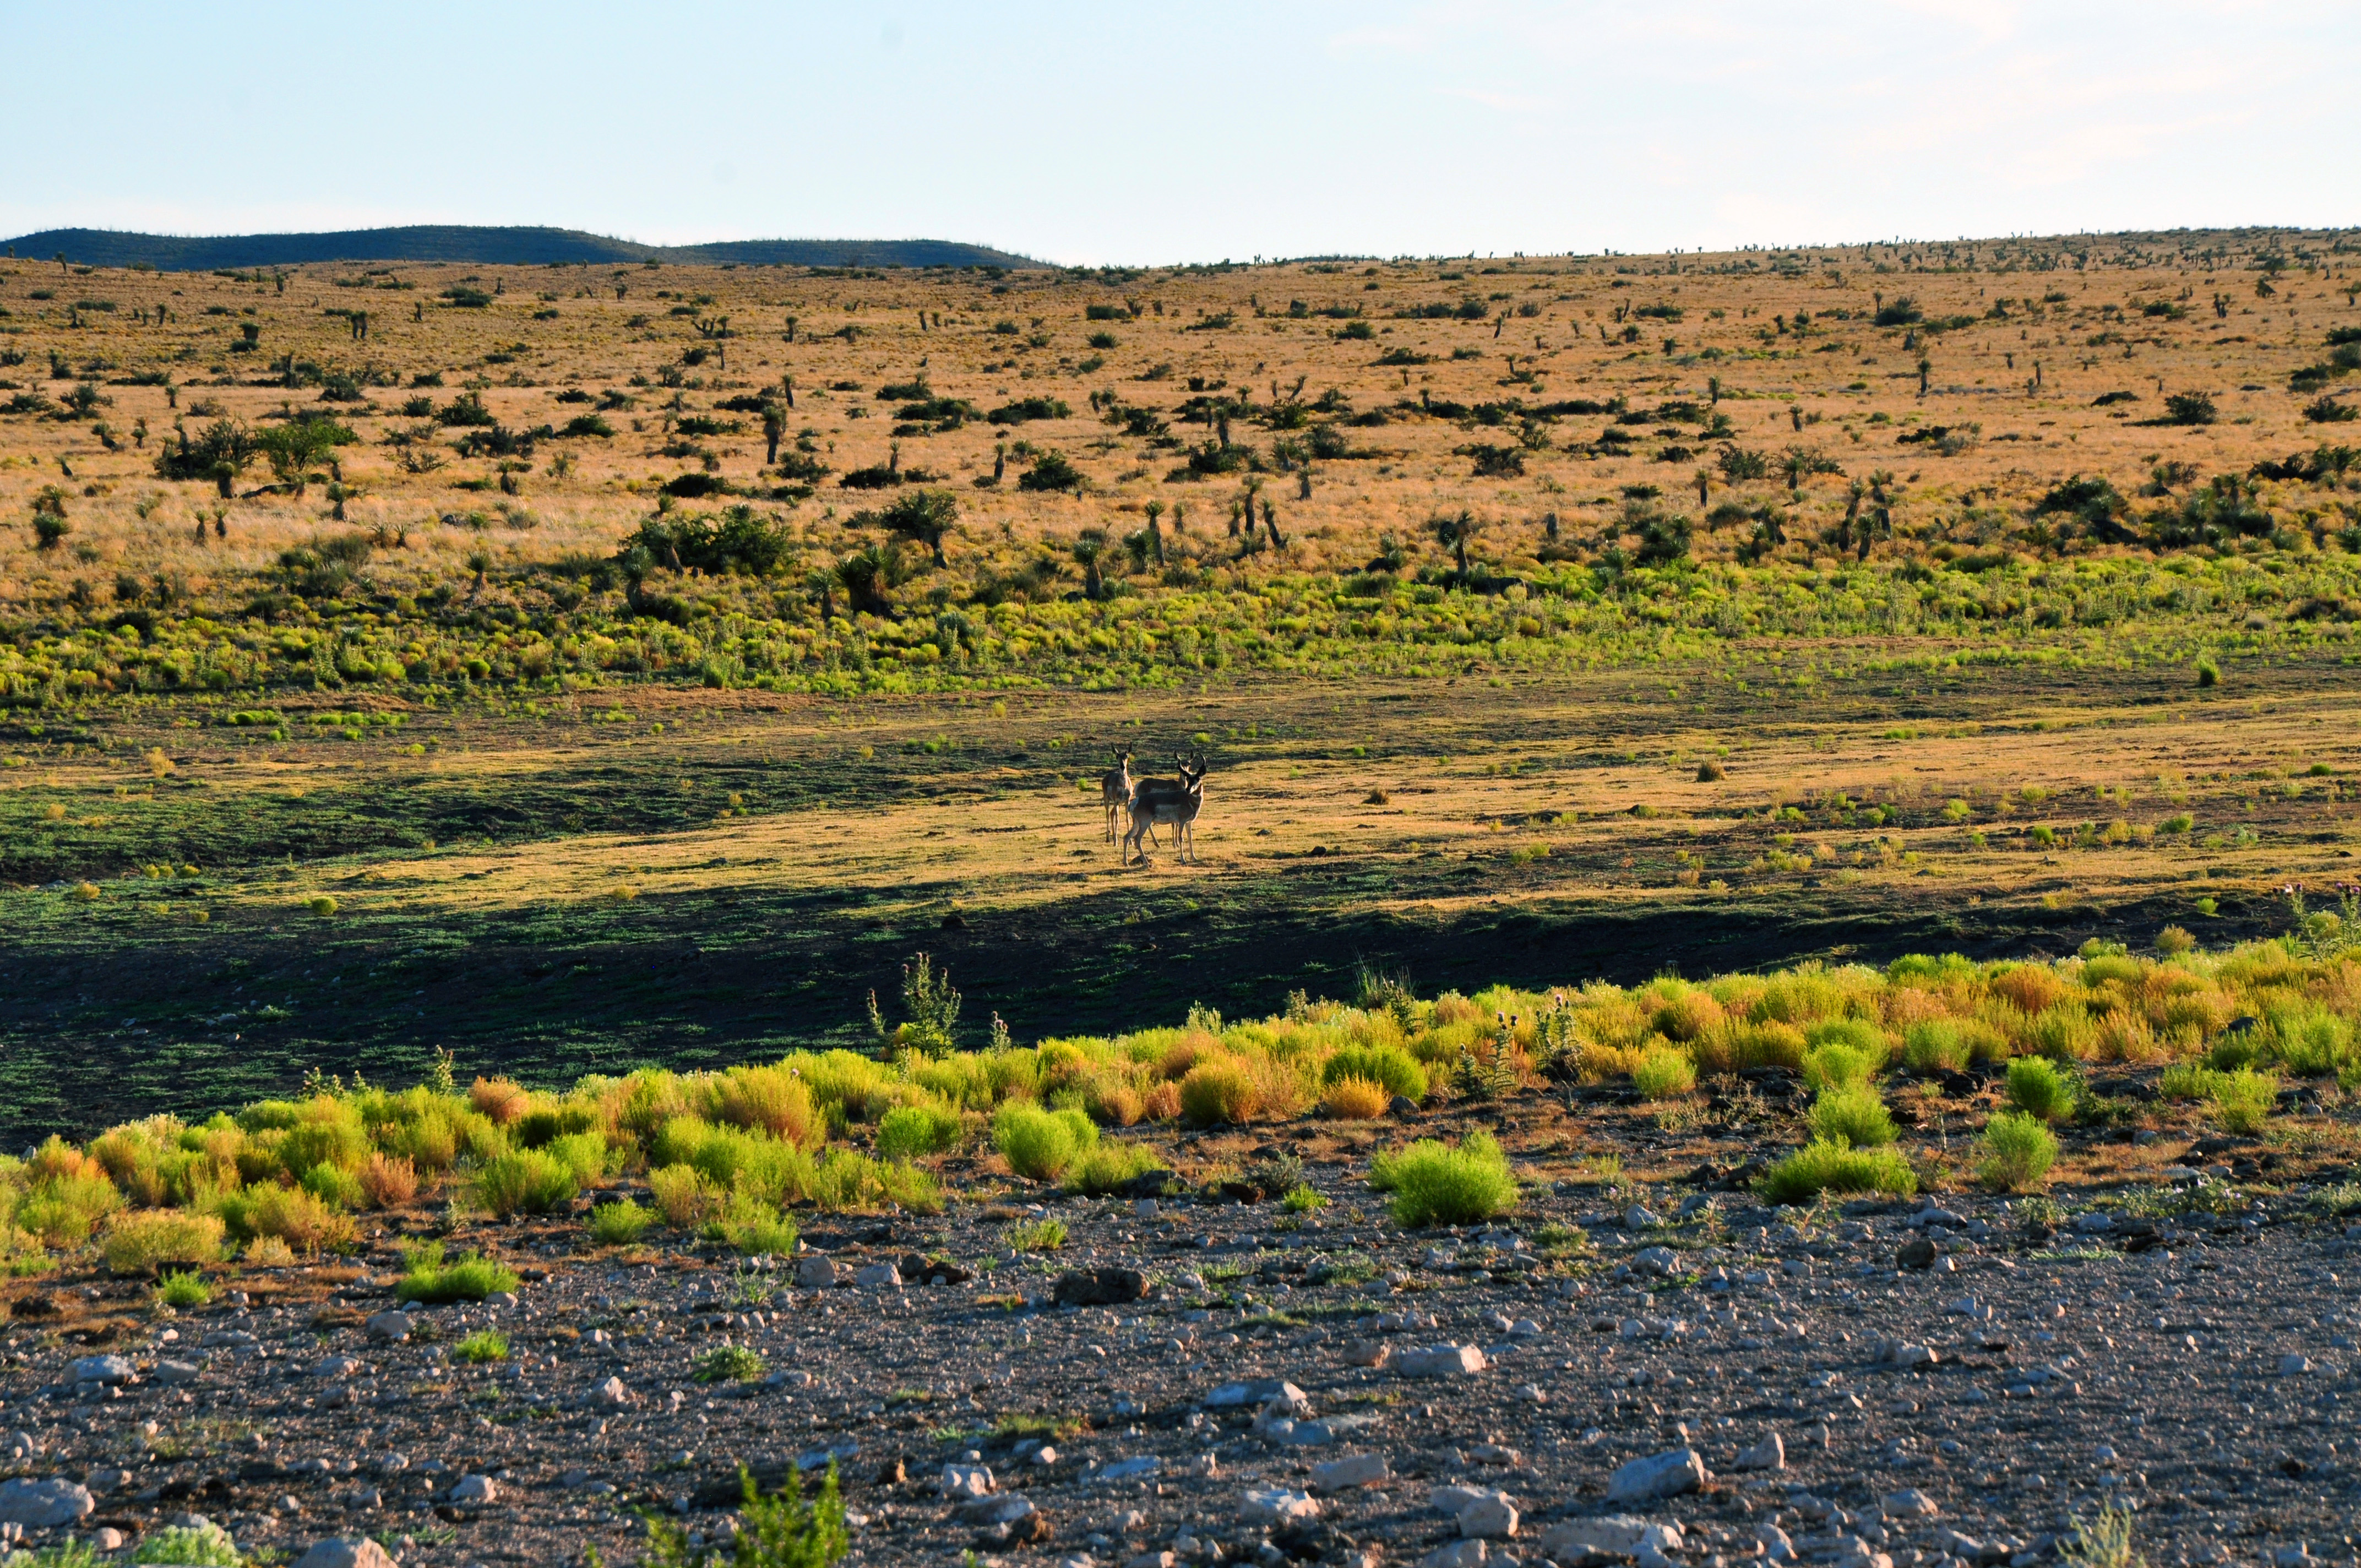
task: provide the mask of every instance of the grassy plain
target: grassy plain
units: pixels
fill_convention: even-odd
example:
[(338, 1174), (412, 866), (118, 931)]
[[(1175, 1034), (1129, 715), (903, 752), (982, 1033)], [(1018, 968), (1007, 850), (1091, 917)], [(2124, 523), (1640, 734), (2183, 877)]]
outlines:
[[(1296, 988), (1345, 996), (1362, 966), (1468, 991), (1926, 950), (2019, 955), (2188, 925), (2210, 946), (2286, 925), (2279, 887), (2350, 874), (2356, 512), (2335, 449), (2334, 332), (2361, 323), (2344, 275), (2348, 236), (2254, 233), (1695, 257), (1308, 265), (1140, 273), (820, 273), (754, 269), (319, 269), (277, 280), (1, 267), (0, 499), (15, 538), (0, 557), (0, 1135), (73, 1129), (283, 1091), (309, 1067), (409, 1080), (446, 1044), (467, 1069), (555, 1083), (647, 1060), (698, 1067), (865, 1036), (864, 995), (925, 947), (1022, 1039), (1175, 1017), (1191, 1002), (1262, 1013)], [(1151, 762), (1196, 743), (1215, 760), (1201, 868), (1121, 866), (1103, 838), (1094, 773), (1125, 740)], [(355, 434), (278, 483), (259, 455), (220, 485), (154, 471), (170, 430), (281, 430), (310, 416)], [(740, 505), (771, 544), (766, 571), (678, 569), (625, 546)], [(873, 522), (920, 471), (959, 499), (941, 567)], [(2168, 394), (2210, 393), (2214, 423), (2158, 424)], [(1054, 451), (1080, 475), (1073, 490), (1022, 488)], [(764, 462), (763, 402), (782, 410), (782, 465)], [(1279, 526), (1230, 531), (1250, 492)], [(441, 422), (465, 394), (497, 425)], [(592, 411), (611, 435), (555, 433)], [(1918, 319), (1875, 324), (1902, 294)]]

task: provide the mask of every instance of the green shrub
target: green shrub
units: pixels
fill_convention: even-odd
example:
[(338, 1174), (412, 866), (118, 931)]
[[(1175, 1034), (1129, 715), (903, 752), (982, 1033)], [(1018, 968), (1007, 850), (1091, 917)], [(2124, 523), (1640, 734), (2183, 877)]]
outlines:
[(692, 1361), (691, 1375), (695, 1381), (703, 1384), (752, 1382), (763, 1376), (766, 1369), (765, 1358), (759, 1351), (748, 1346), (732, 1344), (713, 1347), (697, 1354)]
[(2038, 1116), (2022, 1112), (2002, 1112), (1990, 1118), (1982, 1138), (1982, 1156), (1979, 1164), (1979, 1178), (1985, 1186), (1996, 1190), (2026, 1191), (2039, 1184), (2053, 1164), (2058, 1153), (2057, 1141)]
[(1806, 1051), (1803, 1063), (1803, 1075), (1809, 1085), (1821, 1090), (1865, 1087), (1883, 1059), (1882, 1048), (1874, 1054), (1849, 1042), (1834, 1040)]
[(2005, 1083), (2005, 1096), (2018, 1110), (2043, 1122), (2056, 1122), (2070, 1113), (2076, 1098), (2073, 1080), (2047, 1057), (2018, 1057), (2008, 1063)]
[(506, 1220), (519, 1213), (545, 1213), (571, 1201), (579, 1192), (579, 1181), (568, 1165), (546, 1150), (530, 1149), (511, 1151), (487, 1161), (478, 1170), (473, 1186), (477, 1201), (496, 1217)]
[(1869, 1058), (1873, 1069), (1883, 1067), (1890, 1051), (1890, 1040), (1881, 1029), (1866, 1020), (1854, 1018), (1828, 1018), (1806, 1024), (1802, 1027), (1807, 1047), (1813, 1049), (1834, 1046), (1842, 1047)]
[(606, 1172), (609, 1162), (609, 1149), (602, 1132), (586, 1131), (563, 1135), (549, 1141), (542, 1151), (568, 1170), (578, 1190), (592, 1185)]
[(1475, 1133), (1455, 1148), (1433, 1140), (1421, 1140), (1395, 1155), (1380, 1155), (1372, 1160), (1370, 1184), (1378, 1190), (1391, 1192), (1395, 1222), (1406, 1227), (1472, 1223), (1512, 1210), (1519, 1201), (1519, 1187), (1497, 1142), (1486, 1134)]
[(1379, 1083), (1390, 1094), (1422, 1102), (1429, 1090), (1429, 1077), (1422, 1064), (1406, 1050), (1393, 1045), (1377, 1045), (1343, 1047), (1329, 1058), (1322, 1069), (1322, 1082), (1329, 1086), (1350, 1078)]
[(1309, 1185), (1297, 1187), (1287, 1193), (1280, 1205), (1285, 1212), (1294, 1214), (1308, 1213), (1328, 1206), (1331, 1201)]
[(742, 1256), (787, 1256), (795, 1252), (798, 1231), (794, 1220), (772, 1204), (742, 1193), (732, 1195), (714, 1218), (707, 1223), (704, 1233), (709, 1239), (724, 1243)]
[[(134, 1564), (171, 1564), (190, 1568), (238, 1568), (243, 1561), (230, 1534), (219, 1525), (207, 1521), (192, 1526), (169, 1526), (145, 1533), (130, 1560)], [(60, 1555), (53, 1559), (47, 1553), (22, 1560), (31, 1568), (77, 1568), (80, 1562), (98, 1563), (104, 1561), (93, 1556), (79, 1560)], [(11, 1568), (18, 1560), (7, 1559)]]
[(517, 1275), (506, 1266), (471, 1252), (455, 1262), (445, 1262), (444, 1245), (437, 1241), (415, 1245), (407, 1251), (405, 1273), (396, 1287), (397, 1300), (441, 1304), (460, 1300), (480, 1301), (491, 1295), (514, 1291), (520, 1283)]
[(2275, 1103), (2279, 1083), (2276, 1076), (2242, 1068), (2234, 1072), (2216, 1075), (2210, 1090), (2217, 1121), (2224, 1130), (2242, 1135), (2259, 1133)]
[(492, 1330), (480, 1330), (465, 1336), (453, 1346), (452, 1353), (456, 1359), (471, 1365), (480, 1365), (505, 1359), (509, 1355), (510, 1343), (506, 1335)]
[(1822, 1192), (1879, 1192), (1906, 1196), (1917, 1190), (1916, 1177), (1900, 1152), (1888, 1148), (1861, 1150), (1832, 1141), (1817, 1140), (1773, 1165), (1756, 1185), (1759, 1194), (1773, 1203), (1795, 1204), (1807, 1201)]
[(1686, 1095), (1696, 1087), (1696, 1063), (1687, 1052), (1674, 1047), (1660, 1046), (1648, 1048), (1630, 1071), (1635, 1090), (1647, 1101), (1664, 1101)]
[(108, 1271), (118, 1276), (155, 1274), (164, 1263), (209, 1264), (221, 1260), (225, 1226), (218, 1216), (174, 1210), (148, 1210), (127, 1214), (117, 1220), (108, 1232), (102, 1249)]
[(963, 1127), (958, 1112), (944, 1106), (930, 1104), (899, 1105), (886, 1112), (878, 1123), (875, 1142), (877, 1155), (889, 1159), (906, 1159), (947, 1152), (957, 1146)]
[(212, 1291), (197, 1272), (168, 1270), (162, 1272), (152, 1297), (159, 1305), (178, 1310), (189, 1310), (207, 1304), (212, 1299)]
[(1023, 1102), (1012, 1102), (1003, 1107), (994, 1121), (994, 1146), (1018, 1175), (1038, 1181), (1053, 1181), (1098, 1142), (1098, 1130), (1087, 1115), (1079, 1110), (1048, 1111)]
[(1962, 1071), (1974, 1060), (2002, 1058), (2007, 1056), (2007, 1042), (1996, 1028), (1980, 1018), (1934, 1018), (1911, 1024), (1904, 1034), (1903, 1060), (1914, 1072)]
[(1184, 1118), (1195, 1125), (1246, 1124), (1261, 1106), (1261, 1091), (1244, 1064), (1216, 1058), (1198, 1063), (1181, 1079), (1180, 1086), (1180, 1111)]
[[(743, 1568), (826, 1568), (845, 1556), (851, 1548), (834, 1460), (830, 1461), (818, 1498), (808, 1506), (804, 1503), (797, 1472), (788, 1468), (782, 1491), (765, 1498), (750, 1474), (741, 1467), (742, 1496), (740, 1528), (730, 1561)], [(648, 1568), (704, 1568), (712, 1562), (710, 1549), (701, 1544), (692, 1548), (686, 1529), (661, 1519), (650, 1517)]]
[(2168, 1100), (2187, 1101), (2210, 1100), (2213, 1096), (2214, 1080), (2220, 1076), (2198, 1062), (2180, 1062), (2167, 1066), (2158, 1080), (2158, 1093)]
[(1080, 1194), (1096, 1196), (1115, 1192), (1143, 1175), (1169, 1168), (1154, 1151), (1139, 1143), (1103, 1144), (1084, 1153), (1068, 1170), (1065, 1182), (1067, 1190)]
[(299, 1184), (302, 1189), (330, 1206), (342, 1210), (349, 1210), (361, 1206), (367, 1198), (363, 1184), (357, 1174), (339, 1166), (325, 1163), (313, 1166), (302, 1173)]
[(1067, 1240), (1068, 1229), (1062, 1221), (1046, 1218), (1036, 1222), (1020, 1222), (1010, 1228), (1006, 1239), (1010, 1247), (1019, 1252), (1051, 1251), (1061, 1248)]
[(1892, 1117), (1876, 1091), (1864, 1086), (1850, 1085), (1821, 1090), (1808, 1116), (1815, 1138), (1828, 1142), (1840, 1142), (1861, 1148), (1883, 1146), (1894, 1143), (1897, 1135)]
[(588, 1223), (589, 1234), (597, 1245), (610, 1246), (624, 1246), (635, 1244), (655, 1219), (654, 1212), (631, 1200), (625, 1199), (596, 1205), (592, 1210)]

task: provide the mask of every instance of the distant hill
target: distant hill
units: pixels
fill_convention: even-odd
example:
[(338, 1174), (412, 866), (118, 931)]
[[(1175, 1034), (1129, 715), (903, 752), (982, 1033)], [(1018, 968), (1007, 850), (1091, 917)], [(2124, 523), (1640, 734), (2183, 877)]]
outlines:
[(334, 232), (188, 237), (80, 228), (44, 231), (1, 242), (17, 258), (49, 260), (61, 254), (70, 263), (116, 268), (142, 265), (160, 270), (198, 270), (364, 261), (522, 265), (657, 261), (693, 264), (895, 267), (1041, 267), (1038, 260), (989, 247), (939, 240), (756, 240), (680, 247), (647, 246), (584, 232), (546, 227), (416, 225)]

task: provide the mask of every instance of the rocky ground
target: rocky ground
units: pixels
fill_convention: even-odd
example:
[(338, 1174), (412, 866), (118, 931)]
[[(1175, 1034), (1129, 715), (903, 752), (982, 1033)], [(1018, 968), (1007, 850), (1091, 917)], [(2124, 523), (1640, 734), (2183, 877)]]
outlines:
[[(598, 1253), (570, 1218), (461, 1229), (453, 1242), (498, 1251), (525, 1277), (516, 1299), (390, 1313), (400, 1261), (390, 1227), (361, 1259), (244, 1276), (204, 1309), (160, 1316), (133, 1282), (54, 1277), (13, 1300), (0, 1390), (0, 1512), (33, 1548), (71, 1535), (122, 1551), (189, 1514), (226, 1526), (245, 1551), (299, 1554), (321, 1538), (375, 1536), (402, 1565), (635, 1561), (656, 1513), (714, 1542), (728, 1538), (741, 1464), (766, 1481), (837, 1462), (859, 1562), (1092, 1562), (1560, 1563), (1604, 1553), (1708, 1568), (1755, 1555), (1882, 1567), (2048, 1562), (2109, 1504), (2132, 1511), (2135, 1549), (2158, 1563), (2354, 1562), (2361, 1516), (2355, 1255), (2334, 1185), (2234, 1186), (2232, 1167), (2159, 1166), (2150, 1180), (2063, 1202), (1958, 1196), (1768, 1211), (1740, 1189), (1543, 1182), (1497, 1227), (1452, 1233), (1398, 1230), (1356, 1161), (1312, 1158), (1305, 1168), (1331, 1206), (1297, 1217), (1268, 1202), (1058, 1199), (1002, 1179), (939, 1216), (808, 1216), (800, 1258), (746, 1260), (659, 1249)], [(1054, 1252), (1012, 1248), (1016, 1227), (1052, 1217), (1068, 1228)], [(462, 1342), (487, 1328), (508, 1336), (505, 1360), (468, 1363)]]

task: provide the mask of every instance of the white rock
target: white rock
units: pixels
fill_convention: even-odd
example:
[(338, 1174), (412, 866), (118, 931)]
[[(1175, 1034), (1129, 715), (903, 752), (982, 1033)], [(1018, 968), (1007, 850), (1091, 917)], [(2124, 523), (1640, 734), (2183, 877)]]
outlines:
[(2311, 1371), (2312, 1364), (2301, 1354), (2290, 1354), (2282, 1356), (2278, 1366), (2279, 1374), (2283, 1376), (2300, 1376)]
[(1319, 1503), (1307, 1494), (1280, 1487), (1251, 1489), (1243, 1496), (1239, 1512), (1241, 1519), (1250, 1525), (1275, 1526), (1318, 1518), (1320, 1510)]
[(1937, 1504), (1924, 1492), (1916, 1488), (1907, 1488), (1881, 1497), (1880, 1511), (1886, 1519), (1930, 1519), (1938, 1517), (1940, 1511)]
[(1473, 1376), (1484, 1370), (1487, 1364), (1483, 1352), (1475, 1345), (1441, 1344), (1400, 1353), (1395, 1359), (1396, 1369), (1406, 1377), (1443, 1377)]
[(1180, 1560), (1173, 1551), (1162, 1551), (1139, 1553), (1126, 1560), (1124, 1568), (1175, 1568)]
[(1709, 1476), (1700, 1456), (1694, 1450), (1681, 1449), (1633, 1460), (1615, 1470), (1609, 1483), (1608, 1499), (1610, 1503), (1655, 1501), (1699, 1490)]
[(972, 1498), (983, 1497), (995, 1491), (994, 1475), (986, 1466), (953, 1464), (944, 1466), (939, 1484), (939, 1489), (944, 1496), (958, 1498)]
[(1493, 1540), (1514, 1537), (1520, 1521), (1518, 1510), (1506, 1494), (1492, 1492), (1477, 1497), (1457, 1512), (1456, 1519), (1462, 1538)]
[(2077, 1232), (2084, 1234), (2109, 1234), (2115, 1228), (2113, 1217), (2106, 1212), (2093, 1211), (2076, 1216), (2075, 1228)]
[(1658, 1217), (1643, 1206), (1634, 1204), (1627, 1210), (1623, 1219), (1624, 1225), (1627, 1229), (1639, 1230), (1653, 1228), (1660, 1223)]
[(1632, 1255), (1630, 1262), (1634, 1270), (1660, 1276), (1671, 1274), (1681, 1269), (1681, 1255), (1668, 1247), (1659, 1245), (1646, 1248)]
[(1563, 1520), (1554, 1524), (1541, 1537), (1537, 1550), (1543, 1557), (1572, 1562), (1588, 1552), (1638, 1554), (1643, 1547), (1658, 1552), (1682, 1550), (1683, 1539), (1678, 1524), (1659, 1524), (1632, 1515), (1611, 1515)]
[(500, 1494), (499, 1486), (489, 1476), (475, 1474), (463, 1476), (450, 1491), (449, 1499), (454, 1505), (467, 1507), (487, 1507), (497, 1501)]
[(1031, 1499), (1020, 1494), (1005, 1494), (975, 1497), (959, 1505), (955, 1510), (955, 1517), (962, 1523), (985, 1526), (1012, 1523), (1038, 1511)]
[(101, 1354), (78, 1358), (69, 1365), (65, 1380), (73, 1383), (92, 1382), (108, 1386), (126, 1385), (137, 1382), (137, 1369), (129, 1359), (116, 1354)]
[(628, 1405), (633, 1397), (620, 1376), (611, 1376), (594, 1387), (588, 1397), (588, 1403), (596, 1407), (619, 1408)]
[(367, 1332), (372, 1339), (395, 1342), (406, 1341), (412, 1328), (411, 1315), (400, 1310), (388, 1310), (374, 1314), (367, 1320)]
[(829, 1288), (836, 1285), (839, 1277), (838, 1266), (832, 1259), (824, 1256), (814, 1255), (802, 1258), (796, 1263), (796, 1282), (799, 1288)]
[(1256, 1379), (1222, 1385), (1208, 1394), (1202, 1403), (1204, 1409), (1234, 1408), (1249, 1405), (1264, 1406), (1276, 1399), (1309, 1409), (1309, 1398), (1301, 1388), (1290, 1382), (1278, 1379)]
[(1101, 1467), (1090, 1475), (1089, 1479), (1095, 1483), (1110, 1483), (1140, 1478), (1156, 1474), (1160, 1470), (1161, 1462), (1159, 1456), (1149, 1454), (1118, 1460)]
[(193, 1363), (177, 1360), (163, 1360), (157, 1363), (152, 1375), (155, 1381), (160, 1385), (177, 1385), (195, 1381), (201, 1375), (201, 1368)]
[(1486, 1562), (1488, 1553), (1487, 1542), (1479, 1539), (1466, 1539), (1438, 1548), (1421, 1560), (1421, 1568), (1477, 1568)]
[(1757, 1525), (1755, 1539), (1763, 1549), (1763, 1555), (1768, 1560), (1775, 1563), (1792, 1560), (1797, 1555), (1791, 1538), (1777, 1525), (1766, 1522)]
[(1314, 1488), (1323, 1491), (1332, 1491), (1382, 1483), (1393, 1478), (1389, 1458), (1383, 1454), (1365, 1453), (1342, 1458), (1316, 1464), (1312, 1468), (1312, 1482)]
[(891, 1263), (883, 1263), (862, 1267), (854, 1273), (853, 1281), (856, 1288), (863, 1289), (884, 1289), (900, 1288), (903, 1281), (896, 1266)]
[(82, 1486), (59, 1478), (38, 1482), (26, 1477), (0, 1482), (0, 1522), (32, 1528), (47, 1528), (71, 1523), (90, 1515), (95, 1507), (91, 1492)]
[(1732, 1463), (1735, 1470), (1780, 1470), (1785, 1467), (1784, 1442), (1779, 1433), (1772, 1432), (1756, 1443), (1740, 1451)]
[(364, 1537), (353, 1538), (332, 1538), (317, 1541), (294, 1563), (294, 1568), (396, 1568), (395, 1561), (376, 1541)]
[(336, 1379), (350, 1377), (362, 1370), (363, 1364), (357, 1358), (346, 1355), (332, 1355), (323, 1359), (310, 1368), (310, 1376), (317, 1378)]

